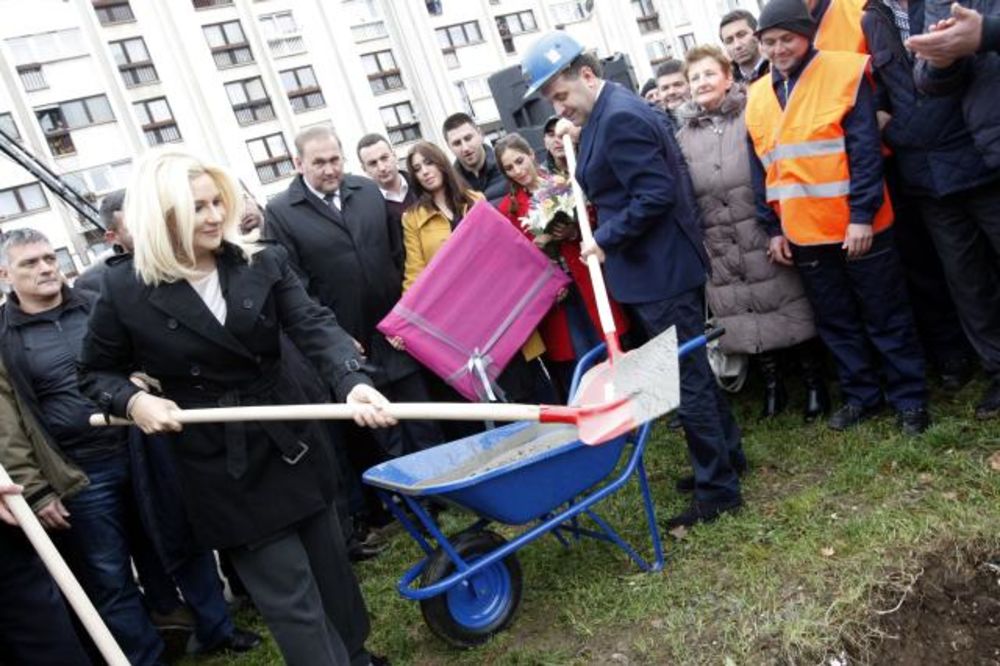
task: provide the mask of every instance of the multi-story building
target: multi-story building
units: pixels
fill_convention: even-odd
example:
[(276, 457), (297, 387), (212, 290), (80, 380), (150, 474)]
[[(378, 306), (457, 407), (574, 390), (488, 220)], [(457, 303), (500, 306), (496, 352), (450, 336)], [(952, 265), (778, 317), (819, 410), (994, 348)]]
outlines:
[[(5, 0), (0, 29), (0, 127), (80, 192), (95, 200), (126, 183), (133, 159), (151, 146), (176, 145), (226, 164), (261, 201), (284, 189), (294, 172), (292, 139), (299, 130), (315, 124), (332, 124), (341, 136), (351, 167), (357, 167), (353, 147), (363, 134), (374, 131), (386, 134), (402, 157), (413, 141), (423, 138), (443, 144), (440, 127), (447, 114), (466, 110), (490, 131), (499, 132), (498, 113), (486, 81), (493, 72), (517, 64), (526, 46), (545, 31), (561, 27), (603, 55), (625, 52), (640, 80), (650, 77), (656, 64), (701, 42), (717, 40), (718, 17), (739, 5), (757, 11), (756, 0), (97, 0)], [(23, 226), (37, 227), (52, 238), (66, 272), (71, 275), (89, 263), (99, 246), (78, 216), (16, 164), (0, 158), (0, 230)]]

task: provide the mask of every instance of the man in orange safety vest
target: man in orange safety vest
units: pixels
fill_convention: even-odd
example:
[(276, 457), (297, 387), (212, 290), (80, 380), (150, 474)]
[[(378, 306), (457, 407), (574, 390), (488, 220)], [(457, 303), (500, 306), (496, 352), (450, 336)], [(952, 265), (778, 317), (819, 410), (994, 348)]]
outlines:
[[(923, 355), (916, 334), (903, 275), (892, 237), (893, 212), (885, 187), (873, 92), (868, 71), (868, 57), (854, 52), (817, 50), (813, 44), (816, 25), (802, 0), (770, 0), (761, 13), (757, 32), (765, 55), (771, 63), (771, 74), (756, 81), (749, 89), (746, 115), (758, 216), (771, 236), (769, 255), (774, 262), (797, 266), (815, 314), (818, 332), (835, 360), (844, 404), (827, 422), (835, 431), (852, 428), (879, 411), (886, 399), (897, 413), (900, 426), (906, 434), (918, 434), (929, 426)], [(885, 379), (884, 399), (879, 374), (880, 367)]]

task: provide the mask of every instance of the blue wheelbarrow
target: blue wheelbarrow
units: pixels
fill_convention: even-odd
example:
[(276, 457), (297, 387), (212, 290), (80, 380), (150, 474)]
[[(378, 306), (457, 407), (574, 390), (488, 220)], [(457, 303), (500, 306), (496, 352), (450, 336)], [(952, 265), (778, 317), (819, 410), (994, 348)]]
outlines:
[[(389, 461), (369, 469), (363, 477), (426, 554), (403, 575), (396, 588), (404, 598), (419, 601), (425, 621), (434, 634), (455, 647), (468, 648), (481, 644), (510, 625), (522, 597), (522, 571), (515, 552), (549, 532), (565, 546), (586, 536), (613, 544), (622, 549), (644, 572), (662, 570), (664, 557), (643, 458), (652, 423), (596, 446), (583, 445), (574, 426), (519, 422)], [(647, 560), (594, 511), (595, 505), (627, 484), (633, 476), (638, 480), (654, 556)], [(433, 500), (462, 508), (478, 515), (478, 520), (449, 538), (444, 534), (422, 500)], [(575, 395), (582, 374), (604, 356), (606, 347), (602, 344), (583, 356), (576, 369), (570, 395)], [(688, 341), (677, 349), (680, 358), (720, 334), (721, 330)], [(492, 523), (529, 527), (510, 540), (487, 528)], [(581, 526), (580, 517), (587, 516), (595, 528)]]

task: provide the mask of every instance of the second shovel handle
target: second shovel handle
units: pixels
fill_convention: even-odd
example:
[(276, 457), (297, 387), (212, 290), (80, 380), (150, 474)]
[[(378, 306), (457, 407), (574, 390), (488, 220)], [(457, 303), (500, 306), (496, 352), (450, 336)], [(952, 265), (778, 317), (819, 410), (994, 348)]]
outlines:
[[(595, 299), (602, 330), (606, 338), (616, 337), (617, 333), (604, 278), (598, 258), (594, 255), (590, 255), (587, 259), (587, 264), (595, 295)], [(581, 187), (575, 178), (576, 162), (575, 148), (570, 135), (566, 134), (563, 139), (568, 169), (572, 186), (577, 216), (583, 244), (590, 244), (594, 239), (586, 206), (586, 198)]]

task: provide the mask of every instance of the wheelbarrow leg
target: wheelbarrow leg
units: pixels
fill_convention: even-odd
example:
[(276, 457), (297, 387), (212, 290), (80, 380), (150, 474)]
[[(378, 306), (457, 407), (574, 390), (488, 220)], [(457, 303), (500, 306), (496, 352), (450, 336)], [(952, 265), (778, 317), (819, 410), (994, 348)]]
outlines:
[(649, 567), (649, 571), (659, 571), (663, 569), (664, 561), (664, 554), (660, 534), (655, 515), (655, 510), (643, 459), (639, 459), (637, 469), (638, 479), (643, 498), (646, 515), (654, 552), (654, 558)]
[(380, 489), (376, 489), (376, 493), (382, 502), (402, 525), (410, 535), (427, 555), (430, 555), (434, 549), (426, 540), (420, 530), (406, 514), (393, 498), (398, 496), (409, 505), (412, 507), (409, 497), (387, 492)]
[[(438, 526), (435, 520), (431, 517), (420, 503), (408, 496), (403, 497), (413, 512), (420, 520), (428, 532), (434, 539), (437, 543), (440, 549), (445, 552), (450, 559), (454, 562), (456, 567), (460, 571), (465, 571), (470, 567), (462, 558), (455, 549), (451, 543)], [(425, 550), (429, 555), (433, 553), (435, 549)]]

